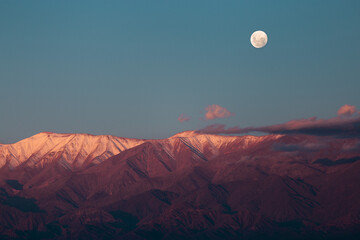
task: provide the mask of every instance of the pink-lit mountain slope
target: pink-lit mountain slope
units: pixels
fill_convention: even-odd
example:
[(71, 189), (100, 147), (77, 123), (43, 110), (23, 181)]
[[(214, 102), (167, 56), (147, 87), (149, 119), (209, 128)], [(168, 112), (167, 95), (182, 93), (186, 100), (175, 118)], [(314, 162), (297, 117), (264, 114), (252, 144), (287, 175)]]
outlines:
[(90, 164), (96, 164), (100, 163), (106, 159), (123, 151), (145, 142), (142, 140), (121, 138), (108, 135), (103, 135), (97, 136), (86, 134), (60, 134), (43, 132), (13, 144), (4, 145), (0, 145), (0, 168), (6, 166), (12, 169), (22, 165), (30, 167), (40, 167), (46, 165), (55, 161), (64, 167), (72, 170), (81, 168)]
[(66, 134), (42, 133), (14, 144), (0, 146), (0, 153), (2, 166), (0, 170), (0, 236), (5, 239), (216, 239), (340, 239), (358, 239), (360, 231), (360, 145), (358, 139), (339, 139), (299, 135), (295, 136), (271, 135), (258, 137), (252, 136), (224, 136), (200, 134), (195, 132), (182, 132), (167, 139), (155, 140), (140, 140), (119, 138), (110, 136), (96, 136), (80, 134)]

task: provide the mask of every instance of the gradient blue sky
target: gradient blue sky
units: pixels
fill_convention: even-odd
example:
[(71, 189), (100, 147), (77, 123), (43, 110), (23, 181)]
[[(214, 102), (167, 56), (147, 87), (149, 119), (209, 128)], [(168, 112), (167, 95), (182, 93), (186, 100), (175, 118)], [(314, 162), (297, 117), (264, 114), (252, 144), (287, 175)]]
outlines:
[[(209, 124), (218, 123), (242, 127), (266, 125), (315, 116), (326, 118), (334, 116), (338, 108), (346, 103), (360, 107), (360, 0), (300, 1), (296, 0), (270, 1), (209, 1), (72, 1), (23, 1), (1, 0), (0, 8), (0, 143), (14, 142), (42, 131), (102, 134), (141, 138), (165, 138), (181, 131), (201, 128)], [(208, 121), (198, 120), (203, 116), (205, 107), (211, 104), (218, 104), (236, 114), (232, 118)], [(255, 49), (250, 44), (249, 39), (252, 32), (261, 29), (269, 35), (268, 45), (262, 49)], [(191, 121), (179, 123), (177, 118), (182, 113), (192, 117)]]

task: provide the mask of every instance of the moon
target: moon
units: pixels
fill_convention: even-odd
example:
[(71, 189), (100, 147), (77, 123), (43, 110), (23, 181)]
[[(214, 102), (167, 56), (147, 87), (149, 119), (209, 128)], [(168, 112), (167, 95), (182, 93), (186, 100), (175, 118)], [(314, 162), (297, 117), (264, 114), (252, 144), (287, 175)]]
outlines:
[(256, 48), (262, 48), (267, 44), (268, 40), (267, 34), (264, 32), (260, 30), (258, 31), (256, 31), (251, 35), (250, 40), (251, 44)]

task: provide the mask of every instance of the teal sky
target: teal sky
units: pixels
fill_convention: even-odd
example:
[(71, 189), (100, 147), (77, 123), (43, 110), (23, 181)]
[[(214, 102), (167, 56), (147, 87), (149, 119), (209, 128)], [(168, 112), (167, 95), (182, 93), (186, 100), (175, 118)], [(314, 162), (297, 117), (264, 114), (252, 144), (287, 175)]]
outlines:
[[(198, 129), (210, 124), (219, 123), (242, 127), (266, 125), (315, 116), (322, 118), (332, 118), (341, 105), (348, 104), (360, 107), (360, 0), (340, 1), (327, 0), (239, 1), (183, 1), (24, 1), (2, 0), (0, 4), (0, 143), (14, 142), (42, 131), (102, 134), (140, 138), (164, 138), (185, 130)], [(207, 105), (218, 104), (236, 115), (226, 119), (202, 120)], [(249, 41), (250, 35), (257, 30), (264, 30), (269, 36), (268, 45), (261, 49), (252, 48)], [(190, 116), (192, 120), (180, 123), (177, 119), (181, 113)]]

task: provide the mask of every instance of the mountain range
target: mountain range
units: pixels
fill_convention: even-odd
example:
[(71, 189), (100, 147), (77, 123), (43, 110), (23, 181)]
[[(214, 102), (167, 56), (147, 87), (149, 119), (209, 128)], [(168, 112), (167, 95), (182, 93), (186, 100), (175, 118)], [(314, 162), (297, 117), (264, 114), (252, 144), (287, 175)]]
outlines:
[(359, 239), (360, 232), (360, 141), (355, 138), (320, 137), (304, 135), (228, 136), (205, 134), (194, 131), (186, 131), (168, 138), (155, 140), (122, 138), (108, 135), (41, 133), (13, 144), (0, 144), (0, 239), (7, 239), (302, 239)]

